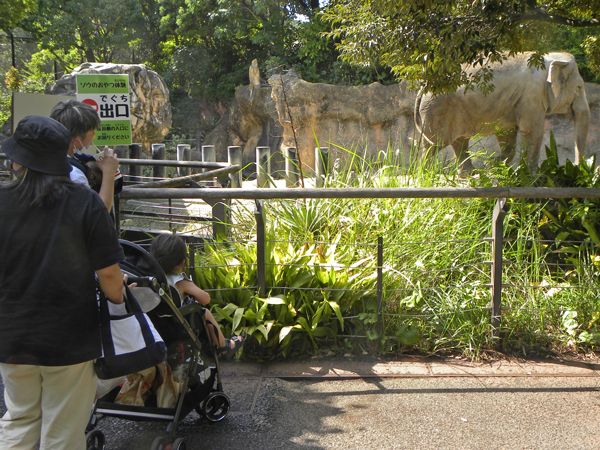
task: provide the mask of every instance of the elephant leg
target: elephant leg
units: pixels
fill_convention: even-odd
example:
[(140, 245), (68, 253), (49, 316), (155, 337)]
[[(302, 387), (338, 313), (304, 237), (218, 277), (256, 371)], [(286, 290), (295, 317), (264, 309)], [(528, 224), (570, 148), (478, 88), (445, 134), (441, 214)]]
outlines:
[(470, 139), (467, 137), (459, 137), (451, 144), (453, 148), (456, 160), (459, 166), (458, 173), (460, 175), (467, 175), (472, 173), (474, 169), (470, 158), (468, 152), (469, 143)]
[(504, 163), (509, 164), (514, 157), (515, 153), (517, 138), (518, 129), (516, 128), (511, 129), (496, 135), (501, 151), (501, 159)]
[(529, 131), (524, 131), (522, 128), (521, 131), (523, 138), (522, 143), (525, 147), (527, 151), (527, 163), (531, 170), (535, 172), (539, 165), (539, 155), (544, 133), (544, 128), (543, 123), (536, 129)]

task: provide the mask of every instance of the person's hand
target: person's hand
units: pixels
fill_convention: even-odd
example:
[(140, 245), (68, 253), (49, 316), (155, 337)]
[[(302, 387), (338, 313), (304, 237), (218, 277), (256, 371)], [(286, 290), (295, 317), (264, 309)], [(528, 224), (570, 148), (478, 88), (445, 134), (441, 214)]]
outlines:
[(187, 304), (191, 304), (193, 302), (200, 304), (201, 304), (199, 300), (195, 297), (192, 295), (186, 295), (187, 303)]
[(104, 155), (98, 159), (97, 164), (101, 171), (102, 171), (103, 175), (107, 175), (113, 178), (119, 166), (119, 159), (114, 155), (114, 150), (108, 147), (104, 147)]
[[(125, 284), (127, 284), (128, 279), (128, 275), (127, 273), (123, 273), (123, 278), (124, 284), (123, 289), (123, 293), (124, 297), (126, 295)], [(129, 289), (131, 289), (137, 286), (137, 283), (132, 283), (127, 285)]]

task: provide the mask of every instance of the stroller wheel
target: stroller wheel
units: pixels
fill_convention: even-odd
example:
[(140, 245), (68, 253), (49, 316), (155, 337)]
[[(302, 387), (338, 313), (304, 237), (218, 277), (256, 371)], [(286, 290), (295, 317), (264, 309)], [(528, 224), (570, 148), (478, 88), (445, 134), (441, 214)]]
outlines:
[(185, 450), (188, 448), (187, 447), (183, 438), (179, 438), (175, 440), (171, 446), (171, 450)]
[(218, 422), (227, 416), (230, 406), (230, 401), (226, 394), (222, 392), (212, 392), (205, 400), (200, 407), (200, 413), (210, 421), (213, 422)]
[(86, 434), (86, 450), (104, 450), (105, 439), (104, 434), (99, 430), (92, 430)]
[(166, 450), (167, 446), (167, 439), (162, 436), (158, 436), (153, 442), (151, 448), (151, 450)]

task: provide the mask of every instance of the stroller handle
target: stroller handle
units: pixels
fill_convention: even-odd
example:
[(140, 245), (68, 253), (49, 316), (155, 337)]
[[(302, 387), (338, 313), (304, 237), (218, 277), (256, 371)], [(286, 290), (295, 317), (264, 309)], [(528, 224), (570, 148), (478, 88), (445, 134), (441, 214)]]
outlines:
[(128, 279), (127, 284), (137, 283), (137, 287), (143, 287), (158, 288), (159, 284), (155, 277), (139, 277), (131, 275), (128, 275)]

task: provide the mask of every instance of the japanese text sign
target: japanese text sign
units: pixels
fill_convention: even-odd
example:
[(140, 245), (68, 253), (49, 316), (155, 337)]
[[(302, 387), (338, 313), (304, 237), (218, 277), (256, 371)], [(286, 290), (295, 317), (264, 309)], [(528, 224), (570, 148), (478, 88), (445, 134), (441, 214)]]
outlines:
[(96, 132), (95, 144), (101, 148), (105, 145), (130, 145), (132, 141), (130, 109), (129, 75), (123, 74), (77, 74), (76, 78), (77, 84), (77, 99), (92, 106), (96, 110), (101, 120), (101, 126)]

